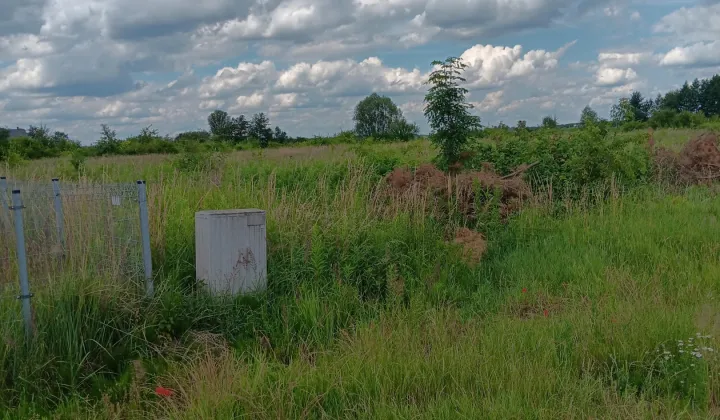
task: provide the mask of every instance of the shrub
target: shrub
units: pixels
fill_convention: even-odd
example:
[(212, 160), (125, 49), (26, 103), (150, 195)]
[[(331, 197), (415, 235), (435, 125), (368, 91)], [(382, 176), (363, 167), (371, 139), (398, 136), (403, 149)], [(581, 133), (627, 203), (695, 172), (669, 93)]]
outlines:
[(553, 187), (562, 193), (577, 194), (583, 189), (607, 182), (614, 177), (625, 186), (643, 181), (649, 176), (651, 167), (650, 157), (644, 146), (647, 140), (646, 134), (615, 136), (604, 135), (600, 127), (590, 125), (587, 129), (579, 130), (568, 136), (560, 136), (547, 131), (536, 131), (529, 140), (522, 140), (517, 137), (504, 138), (494, 143), (478, 142), (473, 145), (474, 156), (466, 165), (476, 169), (482, 168), (482, 162), (490, 162), (500, 174), (507, 174), (522, 163), (538, 163), (527, 172), (530, 179), (540, 183), (552, 183)]

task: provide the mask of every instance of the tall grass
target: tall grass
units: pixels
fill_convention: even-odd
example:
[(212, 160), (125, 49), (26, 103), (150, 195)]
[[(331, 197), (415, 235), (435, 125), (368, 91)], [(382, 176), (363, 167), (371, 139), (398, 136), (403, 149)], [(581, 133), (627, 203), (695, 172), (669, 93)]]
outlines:
[[(39, 333), (30, 347), (23, 344), (17, 304), (2, 305), (0, 404), (10, 418), (53, 414), (63, 417), (139, 418), (330, 417), (430, 417), (547, 418), (593, 416), (612, 418), (705, 416), (717, 414), (718, 362), (709, 355), (696, 363), (678, 357), (676, 365), (658, 365), (649, 357), (659, 344), (711, 333), (704, 346), (717, 348), (720, 263), (717, 241), (720, 201), (710, 189), (696, 189), (674, 195), (655, 187), (642, 187), (627, 195), (605, 194), (591, 206), (568, 202), (560, 218), (554, 200), (540, 200), (506, 224), (486, 223), (491, 246), (485, 260), (475, 269), (462, 262), (458, 248), (449, 243), (456, 219), (428, 208), (429, 197), (418, 192), (400, 201), (388, 199), (380, 187), (388, 165), (414, 165), (428, 159), (427, 143), (415, 142), (400, 146), (382, 146), (382, 150), (348, 149), (340, 157), (330, 148), (318, 148), (310, 159), (274, 150), (255, 156), (243, 152), (225, 160), (223, 165), (204, 172), (178, 172), (170, 160), (90, 160), (82, 180), (148, 181), (154, 264), (158, 268), (157, 297), (147, 301), (134, 285), (106, 281), (96, 276), (79, 276), (38, 291), (34, 302)], [(268, 289), (262, 295), (212, 300), (195, 287), (193, 221), (198, 209), (266, 208), (269, 249)], [(30, 164), (9, 175), (43, 180), (52, 170)], [(164, 400), (152, 393), (156, 384), (175, 389), (175, 395)]]
[[(407, 296), (402, 288), (393, 287), (386, 303), (365, 305), (366, 317), (350, 312), (360, 299), (355, 288), (342, 284), (333, 286), (301, 285), (284, 318), (293, 334), (303, 340), (281, 344), (296, 350), (290, 359), (278, 358), (278, 342), (259, 342), (239, 348), (220, 340), (172, 365), (146, 387), (158, 384), (176, 391), (169, 399), (152, 395), (151, 388), (138, 398), (129, 398), (119, 405), (100, 404), (86, 409), (98, 416), (115, 415), (131, 417), (147, 415), (170, 418), (368, 418), (711, 418), (718, 415), (720, 360), (716, 355), (720, 330), (718, 237), (718, 197), (700, 189), (672, 197), (652, 190), (612, 200), (591, 210), (578, 210), (559, 220), (543, 209), (524, 212), (508, 226), (507, 234), (493, 243), (486, 262), (466, 280), (441, 283), (449, 290), (441, 301), (433, 300), (431, 289)], [(687, 357), (672, 348), (680, 340), (702, 349), (703, 358)], [(339, 326), (333, 340), (316, 340), (327, 336), (339, 314), (354, 318), (356, 322)], [(663, 358), (667, 347), (670, 363)]]

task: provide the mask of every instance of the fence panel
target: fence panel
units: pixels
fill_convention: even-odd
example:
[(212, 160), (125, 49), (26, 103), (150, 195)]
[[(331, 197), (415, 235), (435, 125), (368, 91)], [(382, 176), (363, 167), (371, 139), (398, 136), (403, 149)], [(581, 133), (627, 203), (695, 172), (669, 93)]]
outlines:
[[(54, 181), (43, 183), (7, 180), (8, 190), (21, 190), (24, 204), (23, 214), (28, 273), (31, 285), (36, 290), (44, 284), (72, 277), (78, 277), (120, 281), (134, 280), (141, 281), (145, 278), (139, 204), (137, 184), (73, 184)], [(16, 240), (11, 223), (0, 223), (0, 286), (7, 287), (9, 282), (16, 278), (17, 269)]]

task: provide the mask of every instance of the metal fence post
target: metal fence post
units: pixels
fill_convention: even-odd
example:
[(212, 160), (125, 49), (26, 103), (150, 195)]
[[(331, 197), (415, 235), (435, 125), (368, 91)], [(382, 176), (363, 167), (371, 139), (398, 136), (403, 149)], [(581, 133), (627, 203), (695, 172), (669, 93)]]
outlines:
[(63, 255), (65, 251), (64, 222), (62, 200), (60, 188), (58, 179), (55, 177), (52, 181), (54, 196), (54, 205), (58, 238), (60, 245), (61, 244)]
[(3, 220), (4, 218), (9, 216), (9, 207), (7, 199), (7, 180), (4, 176), (0, 178), (0, 207), (2, 207), (2, 210), (0, 210), (0, 220)]
[(146, 181), (137, 181), (138, 191), (138, 196), (140, 219), (141, 234), (143, 253), (144, 270), (146, 285), (146, 294), (148, 297), (152, 297), (154, 293), (154, 286), (152, 272), (152, 262), (150, 241), (149, 220), (147, 201)]
[(22, 201), (20, 190), (12, 190), (12, 209), (14, 213), (15, 228), (17, 252), (17, 259), (21, 293), (18, 297), (22, 302), (22, 310), (24, 321), (26, 337), (33, 336), (34, 329), (30, 299), (33, 295), (30, 293), (27, 267), (27, 261), (22, 210), (24, 207)]

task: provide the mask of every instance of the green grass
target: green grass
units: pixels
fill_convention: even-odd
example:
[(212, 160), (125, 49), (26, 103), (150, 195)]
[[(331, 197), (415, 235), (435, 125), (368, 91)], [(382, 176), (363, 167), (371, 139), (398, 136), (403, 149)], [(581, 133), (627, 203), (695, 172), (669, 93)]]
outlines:
[[(425, 162), (432, 154), (428, 144), (422, 141), (399, 145), (286, 149), (234, 153), (215, 169), (200, 173), (176, 172), (170, 159), (156, 157), (88, 160), (88, 179), (128, 181), (141, 177), (148, 179), (154, 261), (159, 273), (157, 299), (142, 300), (139, 288), (80, 274), (49, 287), (34, 287), (38, 337), (31, 347), (24, 347), (17, 303), (2, 306), (0, 406), (6, 418), (28, 418), (34, 414), (64, 418), (349, 418), (709, 418), (720, 415), (719, 362), (711, 351), (696, 361), (670, 345), (697, 335), (712, 335), (700, 347), (720, 348), (720, 199), (715, 188), (695, 188), (673, 193), (651, 184), (591, 205), (568, 203), (563, 212), (542, 200), (511, 219), (508, 224), (488, 223), (489, 252), (478, 267), (468, 267), (448, 240), (455, 227), (446, 217), (425, 207), (423, 195), (400, 202), (387, 199), (378, 186), (390, 166)], [(270, 265), (268, 290), (260, 296), (215, 301), (193, 290), (194, 213), (204, 208), (267, 208)], [(20, 167), (10, 176), (43, 179), (59, 168), (63, 161)], [(158, 384), (175, 390), (169, 399), (153, 395)], [(668, 361), (654, 353), (662, 343), (672, 350)]]
[[(152, 396), (150, 390), (116, 408), (123, 416), (138, 417), (150, 410), (154, 415), (172, 418), (341, 418), (353, 417), (370, 418), (708, 418), (718, 415), (720, 360), (707, 350), (702, 360), (673, 355), (674, 365), (659, 365), (652, 356), (658, 346), (701, 335), (712, 335), (701, 345), (718, 349), (720, 328), (720, 246), (717, 242), (720, 199), (706, 190), (698, 189), (674, 197), (650, 190), (612, 201), (589, 211), (577, 211), (559, 220), (540, 210), (528, 211), (510, 223), (506, 235), (493, 244), (487, 260), (470, 278), (449, 278), (444, 284), (448, 289), (439, 302), (431, 297), (433, 288), (418, 291), (403, 301), (403, 292), (391, 295), (388, 305), (373, 304), (366, 307), (373, 315), (366, 319), (351, 311), (359, 303), (355, 289), (341, 284), (318, 288), (310, 284), (294, 297), (290, 329), (303, 340), (292, 345), (298, 352), (288, 360), (278, 360), (275, 347), (251, 346), (239, 349), (221, 341), (171, 368), (155, 382), (176, 391), (168, 400)], [(341, 327), (334, 340), (317, 340), (336, 328), (332, 323), (343, 315), (357, 320)], [(90, 409), (100, 416), (108, 415), (107, 404)]]

